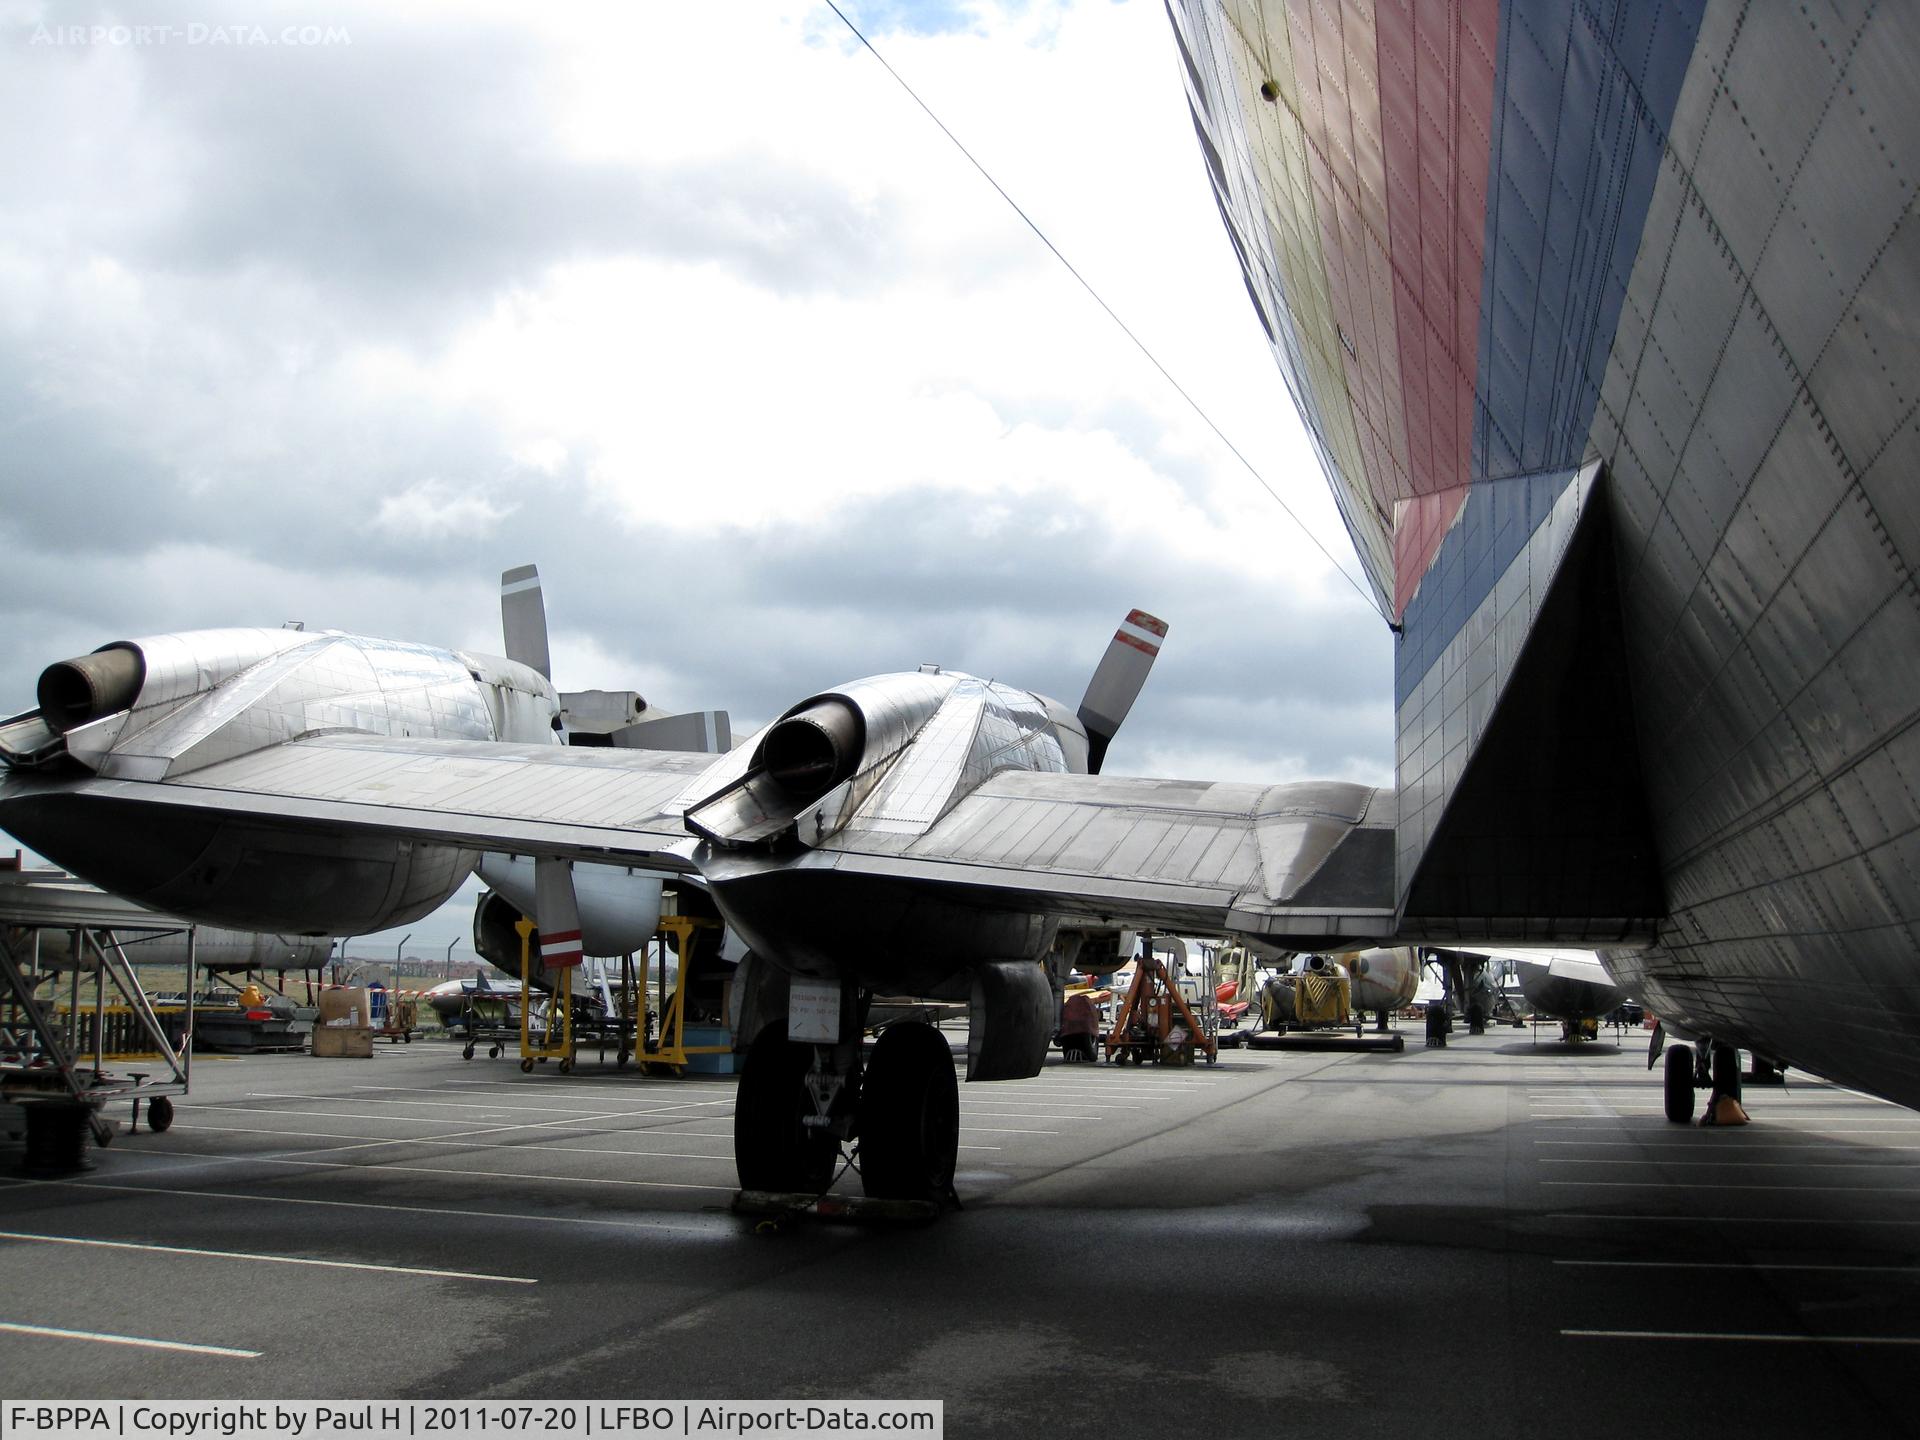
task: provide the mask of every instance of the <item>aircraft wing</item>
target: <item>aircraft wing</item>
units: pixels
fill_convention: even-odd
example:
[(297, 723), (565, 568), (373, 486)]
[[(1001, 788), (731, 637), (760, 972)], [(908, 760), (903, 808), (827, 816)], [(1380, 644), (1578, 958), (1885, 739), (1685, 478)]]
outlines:
[(468, 848), (690, 872), (696, 867), (669, 848), (689, 839), (673, 801), (714, 759), (703, 754), (336, 734), (282, 743), (160, 782), (95, 776), (81, 780), (12, 776), (4, 787), (9, 799), (29, 800), (35, 788), (272, 821), (296, 829), (396, 834)]
[(1237, 933), (1303, 943), (1385, 936), (1393, 926), (1393, 795), (1362, 786), (1319, 782), (1270, 786), (1026, 772), (1005, 773), (977, 786), (933, 825), (910, 834), (850, 825), (818, 847), (785, 854), (694, 845), (677, 801), (714, 758), (698, 754), (335, 734), (282, 743), (164, 781), (12, 775), (4, 788), (9, 802), (29, 802), (36, 788), (256, 820), (311, 832), (393, 834), (479, 850), (699, 873), (716, 882), (772, 870), (830, 872), (946, 892), (973, 904), (1201, 933)]
[[(1236, 933), (1297, 941), (1386, 936), (1394, 921), (1394, 797), (1392, 792), (1337, 782), (1255, 785), (1010, 771), (978, 785), (925, 833), (896, 835), (854, 825), (790, 863), (792, 867), (898, 880), (967, 894), (974, 902), (1194, 933)], [(718, 857), (702, 861), (711, 879), (724, 880), (734, 868), (765, 866), (761, 859)]]

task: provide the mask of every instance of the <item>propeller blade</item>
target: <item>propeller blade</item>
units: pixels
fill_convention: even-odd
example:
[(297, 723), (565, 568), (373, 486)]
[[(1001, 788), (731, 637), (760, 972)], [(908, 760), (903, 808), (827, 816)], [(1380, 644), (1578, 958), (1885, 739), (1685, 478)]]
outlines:
[(537, 858), (535, 862), (536, 919), (540, 940), (540, 961), (547, 970), (580, 965), (583, 959), (582, 935), (571, 861)]
[(1166, 623), (1139, 609), (1130, 612), (1117, 631), (1095, 672), (1077, 712), (1089, 740), (1089, 773), (1098, 774), (1111, 741), (1143, 687), (1168, 629)]
[(550, 680), (551, 674), (546, 617), (537, 565), (525, 565), (505, 571), (502, 576), (501, 605), (504, 646), (507, 658), (528, 665)]

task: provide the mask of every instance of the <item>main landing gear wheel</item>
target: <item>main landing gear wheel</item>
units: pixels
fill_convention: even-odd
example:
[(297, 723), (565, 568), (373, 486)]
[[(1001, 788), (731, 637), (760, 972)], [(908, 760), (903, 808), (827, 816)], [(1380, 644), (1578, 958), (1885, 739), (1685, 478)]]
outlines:
[(860, 1120), (860, 1160), (866, 1194), (874, 1198), (940, 1202), (950, 1194), (957, 1161), (959, 1118), (956, 1077), (952, 1051), (944, 1036), (929, 1025), (909, 1021), (888, 1027), (877, 1040), (862, 1081)]
[(1677, 1124), (1687, 1124), (1692, 1120), (1694, 1105), (1694, 1056), (1690, 1045), (1674, 1044), (1667, 1047), (1664, 1054), (1664, 1097), (1666, 1119)]
[(831, 1183), (840, 1148), (833, 1133), (803, 1124), (815, 1111), (805, 1080), (811, 1064), (811, 1047), (787, 1040), (783, 1019), (764, 1028), (747, 1050), (736, 1095), (734, 1146), (737, 1172), (741, 1189), (788, 1193), (822, 1193)]

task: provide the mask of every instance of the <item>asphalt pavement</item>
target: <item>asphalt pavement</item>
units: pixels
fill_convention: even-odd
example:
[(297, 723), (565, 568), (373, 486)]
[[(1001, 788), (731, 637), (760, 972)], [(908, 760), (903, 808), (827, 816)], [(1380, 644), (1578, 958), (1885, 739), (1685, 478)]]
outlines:
[(0, 1369), (7, 1398), (237, 1397), (942, 1398), (949, 1436), (1449, 1435), (1920, 1433), (1910, 1378), (1920, 1348), (1920, 1115), (1798, 1076), (1784, 1089), (1748, 1090), (1751, 1127), (1713, 1131), (1667, 1124), (1641, 1036), (1575, 1048), (1507, 1029), (1428, 1050), (1412, 1026), (1402, 1055), (1224, 1051), (1219, 1065), (1173, 1069), (1052, 1064), (1032, 1081), (962, 1087), (961, 1211), (922, 1228), (794, 1223), (775, 1232), (731, 1213), (731, 1079), (536, 1070), (433, 1042), (379, 1047), (374, 1060), (202, 1057), (172, 1130), (120, 1136), (85, 1174), (53, 1182), (21, 1177), (17, 1149), (0, 1154)]

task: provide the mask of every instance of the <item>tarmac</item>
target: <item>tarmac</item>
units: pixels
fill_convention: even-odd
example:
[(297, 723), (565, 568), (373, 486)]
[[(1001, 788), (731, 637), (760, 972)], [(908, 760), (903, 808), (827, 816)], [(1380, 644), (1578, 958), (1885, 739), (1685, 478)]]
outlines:
[(441, 1041), (378, 1047), (374, 1060), (201, 1057), (171, 1130), (120, 1135), (86, 1174), (50, 1182), (20, 1177), (17, 1150), (0, 1150), (0, 1389), (15, 1398), (942, 1398), (949, 1436), (1448, 1435), (1918, 1433), (1920, 1115), (1804, 1077), (1746, 1093), (1753, 1125), (1717, 1131), (1666, 1123), (1641, 1033), (1573, 1048), (1506, 1028), (1430, 1050), (1411, 1026), (1404, 1054), (1223, 1052), (1218, 1065), (1177, 1068), (1050, 1065), (1032, 1081), (962, 1087), (961, 1210), (926, 1226), (761, 1225), (730, 1213), (732, 1079), (520, 1069)]

